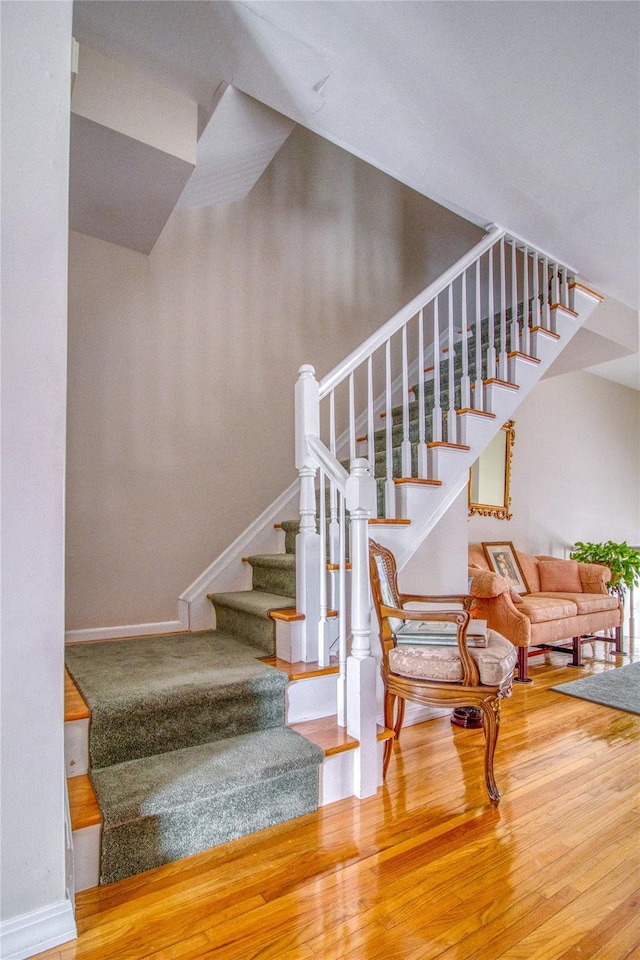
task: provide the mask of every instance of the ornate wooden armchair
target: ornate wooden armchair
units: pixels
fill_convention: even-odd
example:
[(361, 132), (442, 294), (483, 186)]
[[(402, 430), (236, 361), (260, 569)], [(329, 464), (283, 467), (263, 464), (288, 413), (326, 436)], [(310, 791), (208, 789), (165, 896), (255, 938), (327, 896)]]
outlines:
[[(384, 725), (394, 730), (397, 742), (403, 725), (405, 700), (436, 707), (476, 707), (482, 711), (485, 740), (485, 777), (488, 794), (492, 802), (497, 803), (501, 796), (495, 781), (493, 765), (500, 720), (500, 700), (511, 695), (512, 678), (517, 658), (516, 648), (501, 635), (490, 630), (486, 647), (468, 648), (466, 635), (472, 597), (463, 595), (433, 596), (401, 594), (398, 589), (395, 558), (389, 550), (370, 539), (369, 544), (371, 584), (374, 604), (380, 628), (382, 655), (381, 669), (384, 686)], [(445, 646), (397, 646), (395, 633), (404, 621), (448, 621), (457, 624), (456, 644)], [(459, 604), (463, 609), (405, 609), (404, 605), (410, 602)], [(394, 740), (387, 740), (385, 744), (383, 775), (387, 772)]]

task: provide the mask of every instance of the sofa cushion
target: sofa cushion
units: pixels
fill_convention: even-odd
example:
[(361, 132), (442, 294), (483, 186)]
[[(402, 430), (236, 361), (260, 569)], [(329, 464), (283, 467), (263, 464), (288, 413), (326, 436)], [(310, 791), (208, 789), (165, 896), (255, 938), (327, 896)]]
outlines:
[[(404, 646), (392, 648), (389, 653), (389, 665), (391, 672), (407, 677), (438, 681), (461, 681), (463, 676), (462, 666), (457, 646)], [(477, 665), (482, 684), (500, 685), (509, 677), (515, 667), (517, 656), (516, 648), (502, 636), (494, 631), (489, 631), (487, 646), (483, 648), (469, 648), (469, 652)]]
[(617, 598), (608, 594), (597, 594), (564, 592), (560, 593), (555, 592), (552, 594), (548, 593), (539, 595), (554, 599), (561, 599), (575, 603), (578, 615), (596, 613), (604, 611), (615, 610), (619, 606)]
[(538, 561), (536, 557), (521, 552), (516, 550), (517, 557), (521, 567), (527, 587), (527, 592), (532, 593), (537, 593), (540, 589), (540, 583), (538, 571)]
[(528, 617), (531, 623), (535, 623), (574, 617), (578, 611), (576, 603), (566, 598), (560, 598), (557, 594), (549, 595), (526, 595), (522, 598), (524, 602), (519, 606), (518, 611)]
[(577, 561), (557, 559), (538, 560), (538, 570), (540, 582), (539, 592), (570, 593), (577, 594), (582, 592), (582, 585)]

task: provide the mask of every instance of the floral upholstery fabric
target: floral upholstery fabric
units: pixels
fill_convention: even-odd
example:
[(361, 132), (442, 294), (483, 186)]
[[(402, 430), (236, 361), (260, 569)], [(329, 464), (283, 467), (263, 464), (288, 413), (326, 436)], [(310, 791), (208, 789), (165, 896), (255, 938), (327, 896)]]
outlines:
[(518, 612), (528, 617), (531, 623), (535, 623), (577, 616), (578, 611), (576, 603), (566, 598), (559, 598), (556, 593), (544, 595), (523, 595), (523, 602), (518, 608)]
[(539, 596), (544, 596), (563, 599), (575, 603), (578, 614), (590, 614), (605, 611), (616, 610), (619, 606), (617, 598), (608, 594), (560, 593), (555, 592), (552, 594), (539, 594)]
[[(407, 677), (446, 682), (461, 681), (463, 676), (462, 667), (457, 646), (415, 646), (403, 645), (391, 649), (389, 653), (389, 667), (392, 672)], [(502, 636), (494, 631), (490, 631), (486, 648), (469, 648), (469, 652), (477, 665), (482, 684), (500, 685), (510, 676), (514, 669), (517, 659), (516, 648)]]

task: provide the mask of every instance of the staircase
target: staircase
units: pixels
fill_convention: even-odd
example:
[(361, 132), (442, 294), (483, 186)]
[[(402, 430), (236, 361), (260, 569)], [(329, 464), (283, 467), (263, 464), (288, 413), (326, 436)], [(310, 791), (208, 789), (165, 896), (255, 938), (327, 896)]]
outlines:
[(202, 623), (203, 585), (225, 582), (227, 598), (235, 591), (241, 596), (240, 550), (260, 543), (260, 563), (265, 563), (267, 530), (276, 518), (297, 516), (295, 608), (281, 614), (291, 619), (275, 638), (280, 657), (327, 665), (334, 650), (339, 663), (336, 720), (360, 743), (354, 794), (363, 797), (377, 790), (375, 740), (376, 661), (372, 653), (368, 585), (367, 542), (372, 523), (376, 524), (375, 537), (394, 551), (400, 571), (466, 485), (470, 468), (602, 298), (575, 280), (574, 270), (518, 237), (494, 225), (480, 243), (355, 350), (319, 383), (311, 366), (302, 366), (296, 389), (296, 464), (300, 480), (281, 499), (226, 554), (224, 568), (215, 564), (183, 598), (189, 606), (192, 625)]
[[(485, 239), (388, 322), (318, 384), (312, 366), (302, 366), (296, 388), (296, 464), (300, 479), (179, 599), (189, 611), (189, 630), (210, 629), (215, 616), (216, 636), (243, 647), (281, 671), (286, 693), (281, 734), (255, 729), (238, 735), (261, 738), (258, 750), (239, 742), (243, 767), (264, 754), (287, 754), (284, 741), (268, 745), (269, 738), (300, 735), (319, 746), (314, 761), (321, 764), (319, 783), (302, 791), (308, 808), (315, 788), (315, 802), (325, 803), (351, 795), (366, 797), (375, 793), (380, 783), (380, 741), (391, 734), (377, 726), (377, 661), (372, 649), (368, 575), (368, 538), (375, 523), (375, 538), (393, 550), (401, 570), (467, 483), (470, 467), (602, 298), (576, 281), (568, 267), (496, 226)], [(166, 765), (179, 770), (178, 781), (188, 780), (191, 767), (214, 772), (194, 785), (205, 821), (223, 809), (211, 784), (223, 780), (218, 745), (237, 733), (229, 729), (202, 742), (170, 745), (177, 756), (116, 758), (112, 766), (132, 764), (119, 798), (103, 822), (80, 827), (76, 840), (95, 864), (96, 832), (102, 830), (102, 848), (109, 847), (109, 831), (120, 832), (119, 850), (129, 845), (122, 825), (148, 808), (151, 833), (157, 810), (135, 792), (140, 781), (150, 784), (151, 795), (170, 793), (186, 807), (192, 802), (175, 787)], [(231, 830), (227, 835), (208, 832), (191, 848), (165, 843), (170, 859), (238, 835)], [(83, 731), (69, 735), (72, 772), (83, 774)], [(109, 793), (115, 772), (109, 764), (92, 777), (99, 793)], [(128, 874), (115, 854), (112, 866), (101, 867), (103, 881)], [(95, 866), (79, 879), (79, 889), (96, 882)], [(135, 869), (147, 869), (155, 864), (153, 857), (141, 860)], [(254, 828), (269, 821), (266, 807)], [(177, 814), (175, 822), (177, 836), (185, 821)]]

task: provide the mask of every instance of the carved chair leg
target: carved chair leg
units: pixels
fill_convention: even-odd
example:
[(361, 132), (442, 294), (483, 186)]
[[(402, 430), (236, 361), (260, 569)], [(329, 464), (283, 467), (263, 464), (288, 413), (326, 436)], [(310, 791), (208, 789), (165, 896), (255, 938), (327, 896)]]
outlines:
[(404, 698), (398, 697), (398, 702), (395, 726), (394, 725), (395, 739), (398, 742), (404, 719), (405, 713), (405, 706), (406, 702)]
[(500, 700), (495, 697), (481, 702), (484, 719), (485, 751), (485, 778), (488, 793), (492, 803), (497, 804), (501, 800), (501, 795), (496, 783), (494, 773), (494, 759), (500, 724)]
[[(384, 699), (384, 725), (389, 729), (394, 729), (394, 711), (396, 696), (397, 695), (385, 692)], [(385, 779), (391, 756), (394, 738), (390, 738), (385, 741), (383, 755), (383, 780)]]

